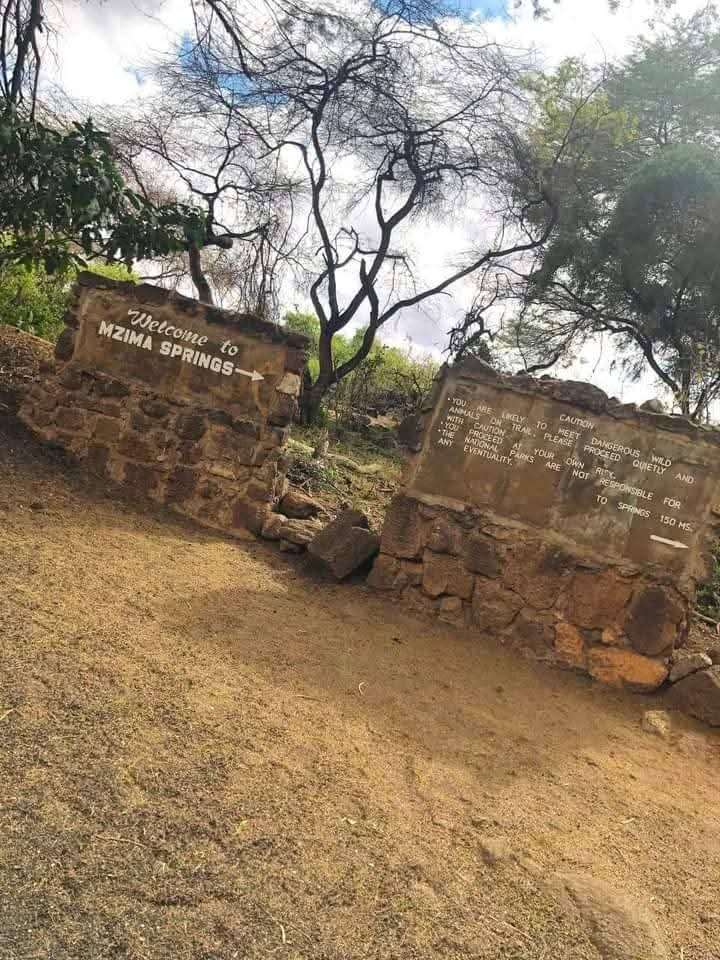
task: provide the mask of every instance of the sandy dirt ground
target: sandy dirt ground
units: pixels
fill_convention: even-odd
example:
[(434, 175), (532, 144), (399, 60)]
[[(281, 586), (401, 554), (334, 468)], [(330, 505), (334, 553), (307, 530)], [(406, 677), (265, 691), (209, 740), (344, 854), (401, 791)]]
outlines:
[[(677, 717), (669, 741), (642, 731), (640, 717), (660, 700), (611, 692), (576, 676), (524, 662), (483, 638), (415, 619), (357, 584), (329, 586), (305, 572), (302, 562), (257, 543), (222, 539), (139, 504), (127, 503), (35, 447), (25, 434), (6, 423), (0, 430), (0, 952), (1, 960), (169, 960), (419, 958), (538, 960), (714, 960), (720, 956), (720, 740), (717, 734)], [(602, 902), (589, 912), (558, 894), (557, 876), (601, 880), (638, 907), (658, 930), (658, 940), (629, 953), (602, 924)]]

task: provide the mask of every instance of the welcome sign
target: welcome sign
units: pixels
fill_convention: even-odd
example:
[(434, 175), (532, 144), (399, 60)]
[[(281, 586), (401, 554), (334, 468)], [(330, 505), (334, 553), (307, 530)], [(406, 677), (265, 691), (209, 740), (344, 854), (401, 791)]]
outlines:
[(162, 394), (190, 399), (206, 398), (208, 406), (222, 404), (236, 410), (256, 408), (259, 389), (282, 377), (285, 370), (285, 351), (277, 348), (282, 339), (273, 325), (249, 317), (261, 336), (249, 336), (227, 324), (230, 314), (182, 297), (157, 298), (153, 287), (123, 285), (122, 289), (86, 288), (78, 315), (78, 325), (73, 362), (89, 372), (99, 371), (118, 378), (147, 384)]

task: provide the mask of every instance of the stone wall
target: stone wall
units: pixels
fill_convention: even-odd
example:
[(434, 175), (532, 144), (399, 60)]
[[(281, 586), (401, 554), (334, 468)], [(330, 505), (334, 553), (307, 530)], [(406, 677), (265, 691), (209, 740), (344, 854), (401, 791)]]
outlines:
[(654, 690), (665, 681), (674, 649), (686, 641), (689, 608), (697, 582), (707, 575), (710, 549), (718, 534), (720, 435), (681, 418), (655, 414), (616, 402), (592, 385), (526, 377), (501, 377), (484, 364), (474, 361), (445, 371), (417, 425), (402, 490), (389, 505), (380, 550), (368, 583), (441, 620), (501, 636), (502, 641), (526, 654), (583, 671), (604, 682), (642, 690)]
[(296, 407), (309, 341), (250, 315), (232, 314), (147, 284), (136, 286), (81, 273), (63, 335), (58, 339), (55, 370), (32, 388), (20, 412), (21, 419), (42, 439), (60, 446), (94, 473), (213, 527), (233, 533), (260, 531), (274, 503), (286, 490), (283, 448)]

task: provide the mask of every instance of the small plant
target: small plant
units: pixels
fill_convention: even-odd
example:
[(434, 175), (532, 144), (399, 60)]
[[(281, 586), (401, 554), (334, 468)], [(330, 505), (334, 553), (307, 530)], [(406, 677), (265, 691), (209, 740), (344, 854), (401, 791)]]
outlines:
[(712, 569), (710, 577), (698, 588), (696, 599), (696, 605), (699, 611), (706, 616), (716, 620), (720, 620), (720, 542), (715, 547), (712, 557)]

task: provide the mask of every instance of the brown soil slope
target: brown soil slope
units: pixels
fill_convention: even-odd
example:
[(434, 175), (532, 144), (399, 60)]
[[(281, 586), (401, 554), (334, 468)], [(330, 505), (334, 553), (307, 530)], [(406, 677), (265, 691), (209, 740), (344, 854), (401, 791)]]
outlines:
[[(133, 504), (120, 504), (6, 426), (0, 442), (0, 958), (226, 960), (233, 958), (484, 958), (579, 960), (646, 956), (706, 960), (720, 956), (719, 737), (679, 719), (670, 742), (641, 731), (640, 717), (653, 700), (620, 696), (567, 674), (529, 665), (488, 642), (417, 620), (355, 585), (326, 587), (286, 558), (258, 544), (225, 541)], [(599, 917), (608, 902), (564, 901), (552, 879), (557, 873), (594, 877), (631, 896), (658, 929), (663, 946), (623, 947), (622, 914)]]

